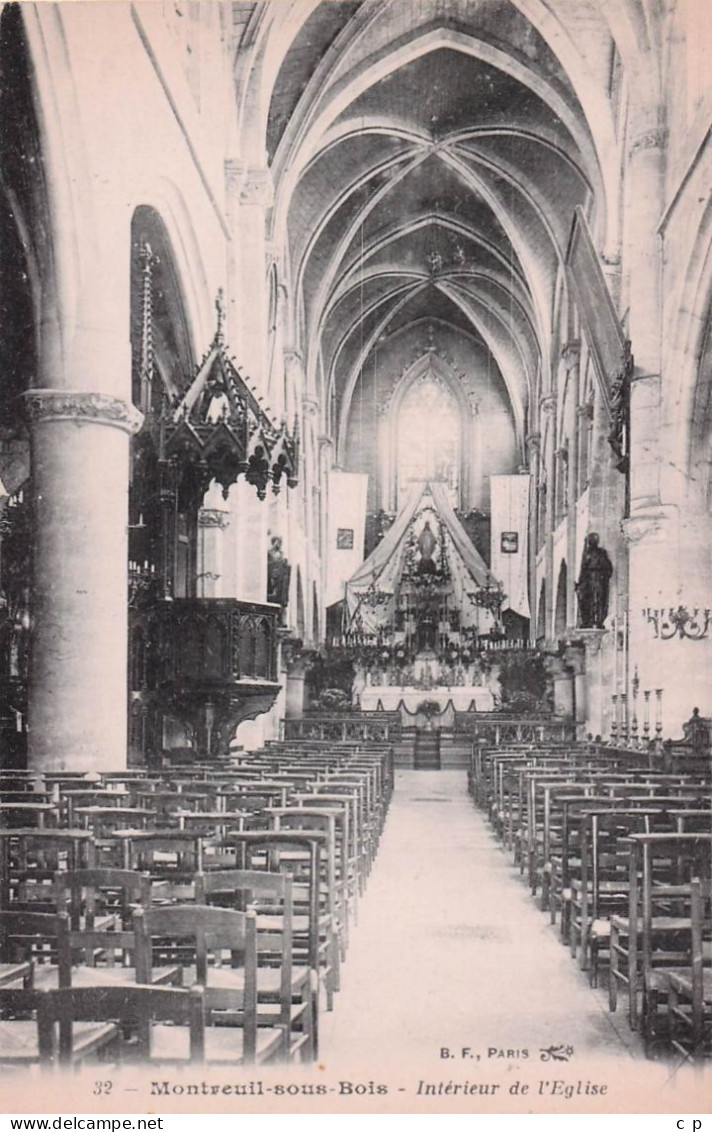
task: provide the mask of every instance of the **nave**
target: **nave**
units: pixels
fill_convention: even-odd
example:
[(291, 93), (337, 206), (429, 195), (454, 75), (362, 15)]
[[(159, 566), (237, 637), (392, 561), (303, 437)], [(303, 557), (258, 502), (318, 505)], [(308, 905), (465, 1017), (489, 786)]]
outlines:
[[(610, 1014), (602, 991), (589, 988), (588, 980), (563, 949), (547, 917), (542, 915), (484, 819), (468, 796), (465, 772), (400, 770), (372, 878), (362, 903), (336, 1011), (324, 1017), (320, 1061), (326, 1065), (349, 1065), (363, 1057), (370, 1066), (424, 1066), (437, 1078), (501, 1080), (504, 1063), (526, 1070), (547, 1046), (574, 1046), (574, 1059), (589, 1069), (596, 1058), (640, 1059), (643, 1055), (637, 1036), (630, 1031), (622, 1013)], [(490, 1049), (528, 1051), (526, 1056), (509, 1059), (487, 1056)], [(469, 1048), (479, 1062), (461, 1057), (462, 1048)], [(450, 1049), (453, 1059), (440, 1059), (441, 1046)]]

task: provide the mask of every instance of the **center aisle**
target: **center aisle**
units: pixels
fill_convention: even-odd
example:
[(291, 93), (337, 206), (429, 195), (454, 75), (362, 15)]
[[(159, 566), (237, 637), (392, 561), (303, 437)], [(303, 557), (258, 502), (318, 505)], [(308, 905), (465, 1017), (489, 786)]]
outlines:
[[(467, 796), (465, 771), (407, 771), (397, 772), (395, 792), (374, 869), (360, 907), (334, 1011), (323, 1015), (320, 1060), (328, 1067), (362, 1064), (430, 1067), (438, 1079), (492, 1076), (493, 1063), (521, 1068), (535, 1063), (541, 1076), (541, 1050), (554, 1045), (574, 1048), (572, 1062), (588, 1074), (599, 1057), (630, 1062), (642, 1059), (639, 1044), (628, 1028), (623, 1009), (610, 1016), (603, 993), (592, 991), (548, 920), (533, 903), (525, 884)], [(509, 1059), (488, 1054), (491, 1049), (520, 1051)], [(548, 1075), (571, 1071), (571, 1066), (553, 1062)], [(441, 1047), (448, 1047), (453, 1057), (441, 1058)], [(472, 1056), (461, 1056), (467, 1046)]]

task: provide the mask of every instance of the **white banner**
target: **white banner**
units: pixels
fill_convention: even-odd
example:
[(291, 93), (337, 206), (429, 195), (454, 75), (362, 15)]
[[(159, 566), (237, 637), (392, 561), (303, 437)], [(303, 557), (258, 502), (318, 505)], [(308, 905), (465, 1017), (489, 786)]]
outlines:
[(368, 475), (331, 470), (328, 482), (328, 544), (326, 590), (326, 607), (344, 599), (344, 583), (353, 575), (364, 560), (364, 548)]
[(530, 613), (528, 590), (528, 532), (530, 476), (526, 474), (516, 475), (498, 475), (490, 477), (491, 497), (491, 571), (502, 584), (506, 595), (503, 610), (509, 609), (528, 620)]

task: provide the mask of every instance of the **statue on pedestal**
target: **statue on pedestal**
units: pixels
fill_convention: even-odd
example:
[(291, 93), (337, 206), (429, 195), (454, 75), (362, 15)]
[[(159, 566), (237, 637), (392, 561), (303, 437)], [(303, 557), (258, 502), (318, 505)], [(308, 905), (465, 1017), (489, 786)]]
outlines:
[(285, 608), (288, 604), (291, 567), (282, 550), (282, 538), (273, 535), (268, 553), (267, 582), (267, 601), (277, 604)]
[(437, 539), (430, 526), (430, 522), (426, 520), (425, 524), (417, 541), (417, 545), (420, 556), (417, 568), (418, 574), (434, 574), (436, 571), (436, 566), (433, 558), (433, 554), (437, 546)]
[(578, 599), (578, 624), (580, 628), (591, 628), (602, 629), (608, 612), (610, 578), (614, 570), (608, 554), (599, 544), (599, 534), (589, 532), (585, 541), (579, 577), (575, 587)]

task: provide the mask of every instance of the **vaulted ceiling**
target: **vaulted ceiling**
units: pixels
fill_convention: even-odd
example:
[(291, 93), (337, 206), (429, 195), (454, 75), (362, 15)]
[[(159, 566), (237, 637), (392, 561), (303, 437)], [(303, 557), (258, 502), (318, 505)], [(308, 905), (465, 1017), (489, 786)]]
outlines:
[[(356, 389), (376, 344), (412, 323), (414, 340), (428, 315), (481, 342), (507, 388), (513, 421), (521, 442), (540, 374), (551, 372), (550, 352), (567, 244), (575, 207), (582, 206), (601, 241), (616, 242), (615, 104), (623, 67), (600, 0), (432, 0), (270, 0), (252, 14), (254, 31), (253, 76), (260, 70), (261, 99), (242, 98), (259, 123), (274, 182), (273, 239), (286, 238), (295, 341), (326, 411), (326, 425), (343, 438)], [(635, 4), (639, 0), (622, 0), (619, 10)]]

